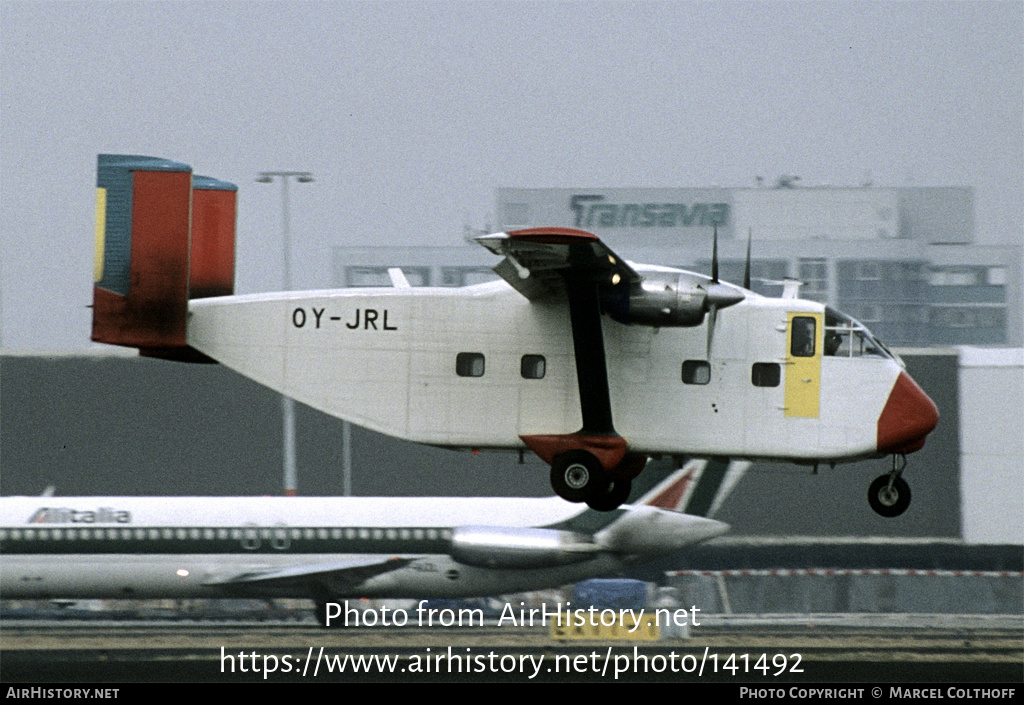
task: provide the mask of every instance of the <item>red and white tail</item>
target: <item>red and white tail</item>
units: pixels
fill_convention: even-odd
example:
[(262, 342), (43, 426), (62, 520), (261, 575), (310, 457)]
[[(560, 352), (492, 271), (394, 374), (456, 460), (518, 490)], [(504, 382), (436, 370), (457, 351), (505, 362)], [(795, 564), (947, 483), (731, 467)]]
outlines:
[[(751, 466), (751, 462), (725, 459), (691, 459), (682, 467), (672, 472), (634, 502), (708, 518), (713, 517), (739, 481)], [(668, 465), (665, 461), (651, 461), (645, 473), (658, 477), (664, 470), (651, 473), (652, 465)]]
[(188, 361), (210, 361), (188, 345), (186, 335), (188, 299), (226, 295), (234, 292), (234, 252), (237, 186), (223, 181), (194, 175), (188, 165), (157, 158), (132, 155), (99, 155), (97, 169), (97, 202), (92, 341), (139, 348), (141, 355)]

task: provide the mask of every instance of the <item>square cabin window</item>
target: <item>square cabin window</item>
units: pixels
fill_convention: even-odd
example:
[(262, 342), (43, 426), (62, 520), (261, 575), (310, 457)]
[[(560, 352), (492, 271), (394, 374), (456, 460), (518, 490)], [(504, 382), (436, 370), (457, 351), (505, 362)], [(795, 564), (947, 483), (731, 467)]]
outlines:
[(707, 385), (710, 381), (710, 366), (707, 361), (697, 360), (687, 360), (682, 363), (682, 380), (685, 384), (698, 385)]
[(458, 354), (456, 360), (456, 372), (459, 377), (479, 377), (483, 376), (485, 367), (485, 359), (482, 353), (463, 352)]
[(523, 355), (521, 359), (521, 376), (526, 379), (541, 379), (545, 376), (546, 370), (546, 361), (544, 356), (540, 355)]
[(752, 367), (752, 385), (760, 387), (775, 387), (779, 386), (781, 378), (781, 366), (777, 363), (754, 363)]

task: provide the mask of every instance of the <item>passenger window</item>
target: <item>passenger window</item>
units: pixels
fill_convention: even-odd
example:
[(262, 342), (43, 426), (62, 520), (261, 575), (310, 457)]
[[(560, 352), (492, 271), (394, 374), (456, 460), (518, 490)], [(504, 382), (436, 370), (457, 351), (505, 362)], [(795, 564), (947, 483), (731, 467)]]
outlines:
[(792, 319), (791, 342), (791, 356), (798, 357), (812, 357), (815, 353), (816, 329), (816, 320), (812, 317), (797, 316)]
[(541, 379), (545, 376), (546, 370), (546, 361), (543, 355), (523, 355), (521, 359), (521, 376), (526, 379)]
[(464, 352), (458, 354), (456, 360), (456, 372), (459, 377), (479, 377), (483, 376), (485, 367), (485, 359), (483, 353), (474, 353)]
[(775, 387), (779, 386), (781, 378), (781, 366), (777, 363), (754, 363), (752, 367), (752, 385), (760, 387)]
[(695, 360), (687, 360), (682, 363), (682, 380), (684, 384), (699, 385), (707, 385), (710, 381), (710, 366), (707, 361)]

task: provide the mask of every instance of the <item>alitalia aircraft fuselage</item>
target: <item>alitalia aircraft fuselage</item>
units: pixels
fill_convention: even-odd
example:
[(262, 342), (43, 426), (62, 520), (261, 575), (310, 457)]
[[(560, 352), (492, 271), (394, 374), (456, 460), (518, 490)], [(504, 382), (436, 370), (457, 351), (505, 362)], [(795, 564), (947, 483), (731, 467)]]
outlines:
[(586, 578), (613, 573), (637, 561), (668, 553), (723, 533), (728, 527), (720, 522), (670, 511), (661, 498), (678, 495), (671, 487), (687, 480), (680, 471), (648, 495), (647, 503), (626, 506), (617, 513), (598, 513), (555, 498), (411, 498), (10, 497), (0, 499), (0, 592), (4, 599), (65, 598), (175, 598), (241, 596), (310, 598), (320, 603), (340, 597), (435, 597), (484, 596), (559, 586)]

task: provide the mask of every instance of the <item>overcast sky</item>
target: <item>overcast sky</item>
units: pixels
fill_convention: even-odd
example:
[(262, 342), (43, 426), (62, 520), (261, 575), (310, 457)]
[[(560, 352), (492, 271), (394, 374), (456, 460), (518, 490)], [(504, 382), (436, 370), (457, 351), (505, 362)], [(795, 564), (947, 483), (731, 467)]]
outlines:
[(1022, 2), (880, 2), (762, 3), (718, 2), (52, 2), (0, 1), (0, 217), (2, 224), (2, 346), (8, 350), (69, 352), (88, 348), (97, 153), (142, 153), (192, 164), (195, 171), (239, 184), (238, 291), (274, 290), (281, 284), (280, 186), (253, 183), (260, 170), (310, 170), (317, 181), (291, 188), (295, 287), (328, 286), (330, 247), (347, 244), (457, 244), (465, 222), (481, 227), (492, 217), (494, 187), (753, 185), (754, 175), (800, 174), (805, 184), (859, 185), (867, 176), (878, 186), (970, 186), (976, 189), (976, 229), (980, 243), (1021, 242), (1023, 229), (1024, 126)]

